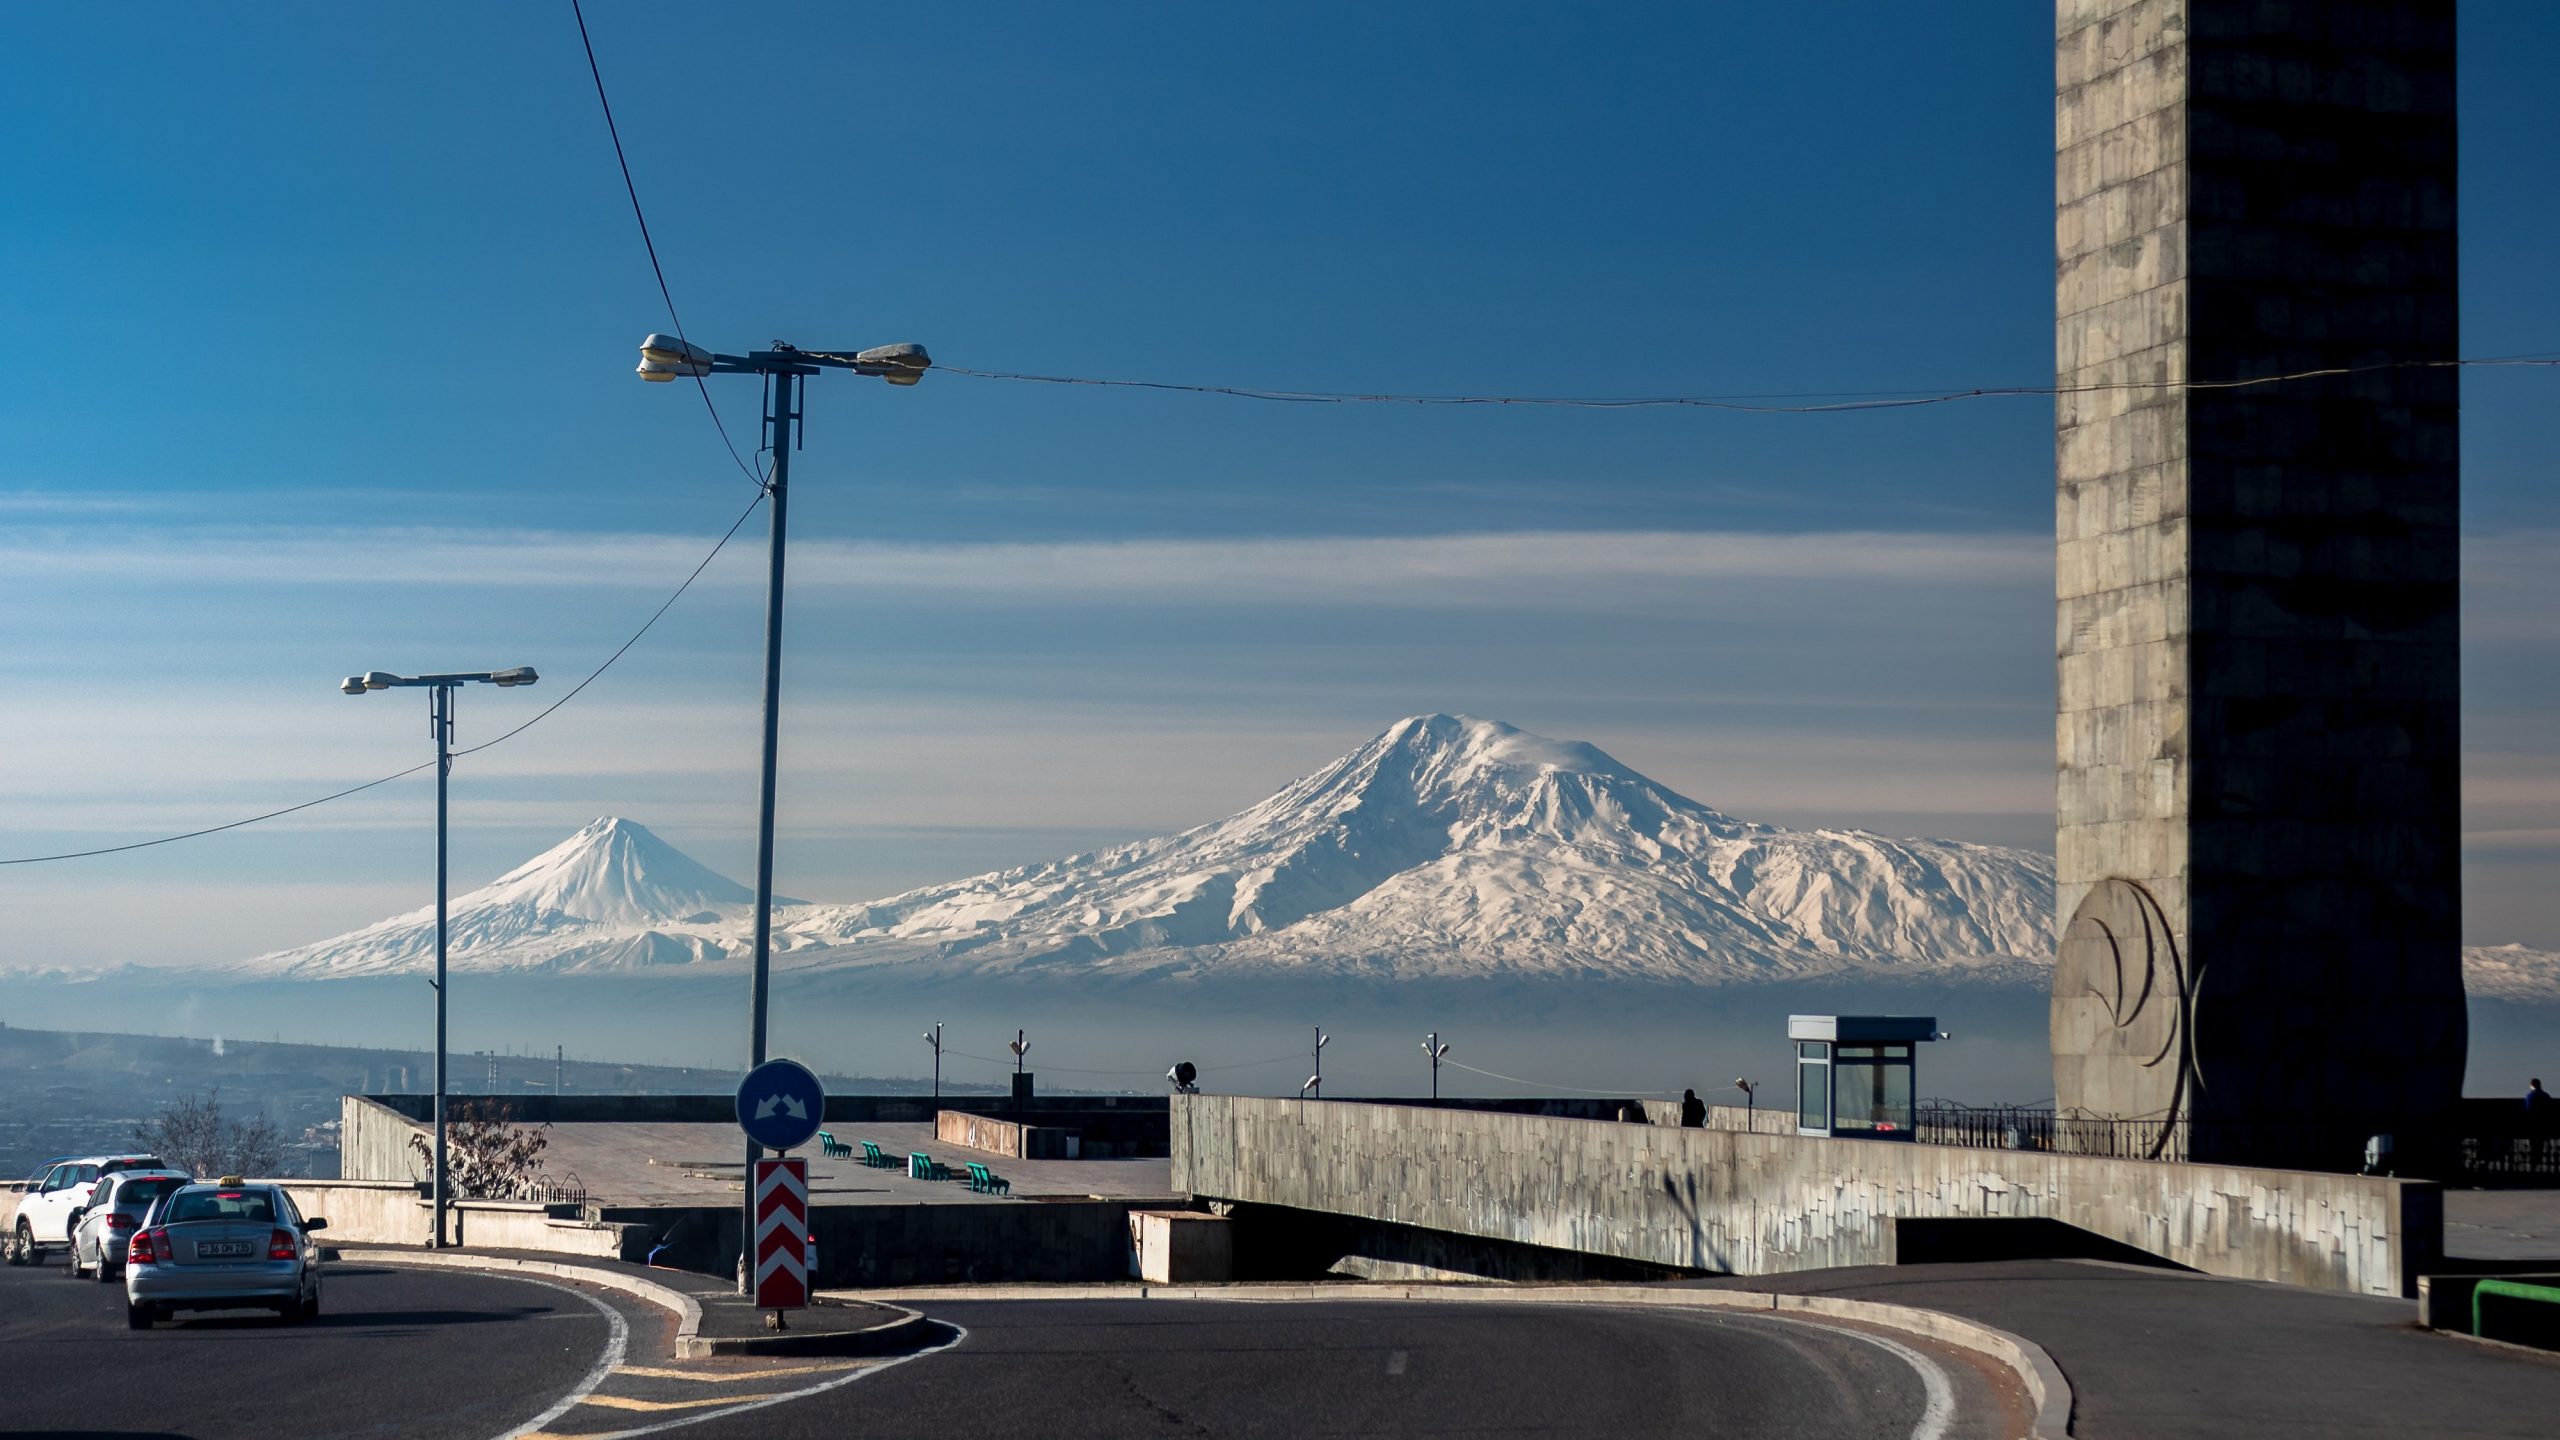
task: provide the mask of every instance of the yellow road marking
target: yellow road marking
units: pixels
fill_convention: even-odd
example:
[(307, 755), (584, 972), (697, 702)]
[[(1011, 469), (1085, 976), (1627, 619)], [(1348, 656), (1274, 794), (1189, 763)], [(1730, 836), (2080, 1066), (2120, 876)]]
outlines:
[(667, 1411), (739, 1404), (755, 1401), (788, 1398), (788, 1391), (767, 1394), (727, 1395), (676, 1401), (653, 1401), (598, 1394), (587, 1395), (582, 1404), (609, 1408), (642, 1411)]
[(623, 1376), (722, 1383), (806, 1374), (839, 1373), (878, 1364), (876, 1360), (854, 1361), (729, 1372), (704, 1372), (670, 1368), (635, 1366), (619, 1367), (612, 1373)]

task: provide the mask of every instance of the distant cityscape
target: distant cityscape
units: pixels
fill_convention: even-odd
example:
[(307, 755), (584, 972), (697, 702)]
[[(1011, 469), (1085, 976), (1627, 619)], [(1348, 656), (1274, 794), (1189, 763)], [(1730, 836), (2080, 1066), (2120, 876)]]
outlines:
[[(56, 1156), (128, 1149), (137, 1130), (172, 1099), (217, 1092), (226, 1113), (268, 1115), (287, 1139), (289, 1174), (328, 1179), (338, 1175), (340, 1100), (349, 1093), (424, 1093), (432, 1087), (432, 1056), (427, 1052), (217, 1038), (25, 1029), (0, 1022), (0, 1179), (16, 1180)], [(545, 1055), (476, 1052), (452, 1056), (449, 1093), (475, 1095), (615, 1094), (632, 1095), (725, 1093), (735, 1086), (735, 1072)], [(831, 1093), (923, 1094), (931, 1082), (911, 1078), (825, 1075)], [(944, 1081), (945, 1091), (990, 1094), (1000, 1087)]]

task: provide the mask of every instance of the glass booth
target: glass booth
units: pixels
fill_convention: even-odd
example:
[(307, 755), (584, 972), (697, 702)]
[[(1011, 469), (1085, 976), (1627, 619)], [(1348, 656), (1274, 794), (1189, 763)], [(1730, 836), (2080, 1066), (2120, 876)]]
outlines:
[(1940, 1038), (1934, 1017), (1791, 1015), (1788, 1035), (1796, 1043), (1798, 1063), (1798, 1134), (1814, 1136), (1907, 1140), (1914, 1139), (1915, 1045)]

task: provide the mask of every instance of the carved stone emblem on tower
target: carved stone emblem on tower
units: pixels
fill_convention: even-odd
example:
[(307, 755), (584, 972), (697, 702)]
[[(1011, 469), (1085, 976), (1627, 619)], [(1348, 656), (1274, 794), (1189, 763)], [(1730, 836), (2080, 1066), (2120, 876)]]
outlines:
[(2197, 975), (2186, 962), (2165, 912), (2150, 890), (2119, 877), (2094, 886), (2070, 917), (2057, 954), (2051, 1013), (2058, 1113), (2096, 1119), (2146, 1121), (2136, 1153), (2172, 1156), (2179, 1150), (2181, 1124), (2193, 1117), (2197, 1080), (2194, 1058), (2194, 1015)]

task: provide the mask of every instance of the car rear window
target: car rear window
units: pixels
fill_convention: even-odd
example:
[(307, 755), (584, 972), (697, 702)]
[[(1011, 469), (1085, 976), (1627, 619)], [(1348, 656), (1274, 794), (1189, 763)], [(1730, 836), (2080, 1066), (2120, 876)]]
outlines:
[(270, 1197), (265, 1191), (201, 1190), (180, 1194), (171, 1201), (165, 1222), (170, 1224), (209, 1220), (233, 1220), (273, 1224), (275, 1217)]
[(106, 1161), (101, 1168), (104, 1173), (113, 1173), (126, 1170), (156, 1170), (169, 1168), (164, 1161), (156, 1157), (131, 1157)]
[(175, 1178), (162, 1179), (146, 1179), (127, 1182), (118, 1191), (115, 1198), (117, 1208), (144, 1208), (186, 1182)]

